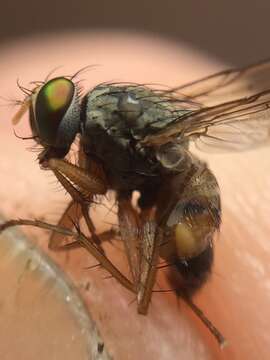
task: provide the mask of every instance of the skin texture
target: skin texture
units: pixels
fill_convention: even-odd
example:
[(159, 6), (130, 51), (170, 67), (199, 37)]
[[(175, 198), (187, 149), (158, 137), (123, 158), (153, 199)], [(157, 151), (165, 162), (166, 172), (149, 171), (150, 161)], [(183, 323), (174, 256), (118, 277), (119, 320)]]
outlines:
[[(183, 303), (179, 304), (173, 293), (154, 293), (147, 318), (136, 314), (135, 298), (112, 279), (103, 279), (107, 274), (99, 269), (84, 270), (86, 266), (95, 265), (96, 261), (83, 250), (75, 250), (67, 255), (50, 253), (78, 286), (102, 334), (110, 353), (118, 359), (170, 359), (174, 358), (191, 359), (252, 359), (256, 357), (267, 360), (270, 348), (269, 302), (270, 298), (270, 267), (269, 224), (270, 148), (239, 154), (212, 155), (199, 153), (200, 157), (208, 161), (210, 168), (217, 177), (221, 190), (223, 213), (221, 230), (215, 241), (215, 262), (212, 276), (207, 284), (195, 298), (196, 302), (227, 339), (229, 344), (224, 350), (220, 349), (213, 338), (192, 312)], [(66, 34), (27, 39), (3, 47), (1, 51), (1, 97), (21, 100), (22, 95), (16, 86), (17, 77), (26, 88), (31, 80), (43, 80), (55, 66), (64, 65), (55, 75), (71, 74), (88, 64), (101, 64), (81, 75), (85, 90), (104, 81), (132, 81), (144, 83), (156, 83), (174, 86), (214, 72), (225, 67), (194, 50), (180, 44), (176, 45), (159, 39), (131, 34), (103, 33)], [(1, 155), (0, 159), (1, 185), (0, 191), (1, 211), (7, 218), (43, 218), (55, 224), (68, 200), (51, 174), (40, 170), (35, 160), (36, 153), (24, 150), (31, 143), (15, 138), (10, 121), (15, 109), (4, 105), (0, 110)], [(106, 228), (106, 222), (115, 222), (114, 216), (103, 206), (95, 211), (95, 220), (100, 231)], [(26, 227), (23, 231), (46, 250), (48, 233)], [(107, 244), (106, 248), (111, 257), (127, 272), (122, 252), (118, 249), (119, 245), (111, 246)], [(22, 136), (30, 136), (28, 124), (25, 118), (15, 130)], [(162, 288), (169, 288), (161, 273), (157, 284)]]

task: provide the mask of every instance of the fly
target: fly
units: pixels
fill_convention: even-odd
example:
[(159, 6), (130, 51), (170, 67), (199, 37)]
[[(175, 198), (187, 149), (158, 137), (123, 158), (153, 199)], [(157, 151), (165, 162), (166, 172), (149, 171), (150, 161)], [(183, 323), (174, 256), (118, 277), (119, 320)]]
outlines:
[[(202, 150), (221, 151), (242, 151), (270, 144), (270, 60), (244, 68), (224, 71), (180, 87), (164, 91), (152, 89), (142, 85), (132, 84), (100, 84), (81, 97), (81, 87), (74, 76), (58, 77), (36, 83), (34, 88), (26, 96), (13, 120), (14, 126), (28, 112), (33, 138), (43, 149), (37, 158), (42, 169), (52, 171), (65, 190), (69, 193), (71, 200), (56, 226), (37, 220), (12, 220), (0, 225), (0, 231), (14, 225), (32, 225), (53, 231), (48, 246), (53, 249), (68, 249), (80, 246), (89, 251), (104, 268), (125, 287), (136, 295), (138, 312), (146, 315), (155, 282), (158, 262), (161, 258), (176, 268), (181, 281), (177, 292), (206, 325), (222, 346), (226, 340), (192, 301), (192, 296), (208, 279), (213, 262), (213, 238), (221, 223), (220, 191), (215, 177), (206, 164), (194, 155), (190, 149), (192, 143)], [(97, 196), (105, 196), (108, 191), (113, 191), (117, 202), (119, 231), (125, 250), (131, 275), (130, 279), (120, 272), (105, 254), (102, 243), (105, 234), (97, 234), (89, 210)], [(74, 222), (74, 229), (61, 226), (72, 213), (76, 205), (80, 207), (80, 217), (85, 220), (88, 230), (86, 235)], [(72, 163), (66, 158), (77, 135), (79, 139), (78, 163)], [(74, 239), (66, 245), (56, 241), (56, 233)], [(135, 208), (131, 201), (133, 191), (140, 194)]]

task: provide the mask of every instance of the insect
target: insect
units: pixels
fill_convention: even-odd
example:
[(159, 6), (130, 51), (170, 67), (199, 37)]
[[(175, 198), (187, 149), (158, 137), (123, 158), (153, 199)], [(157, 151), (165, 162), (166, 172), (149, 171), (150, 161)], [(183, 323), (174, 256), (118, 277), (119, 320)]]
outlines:
[[(270, 135), (270, 84), (269, 80), (270, 60), (243, 68), (224, 71), (180, 87), (168, 90), (158, 90), (137, 84), (100, 84), (82, 96), (80, 87), (74, 76), (58, 77), (35, 83), (34, 89), (27, 94), (13, 120), (14, 125), (28, 111), (33, 140), (43, 147), (38, 157), (41, 168), (52, 171), (72, 199), (56, 226), (37, 220), (12, 220), (0, 225), (0, 231), (14, 225), (31, 225), (51, 230), (52, 234), (49, 245), (53, 249), (65, 249), (80, 246), (88, 250), (109, 273), (128, 289), (136, 294), (138, 313), (147, 314), (155, 281), (159, 257), (174, 265), (180, 278), (179, 294), (201, 319), (221, 344), (226, 340), (192, 301), (192, 296), (206, 281), (211, 271), (213, 260), (213, 237), (221, 224), (221, 209), (219, 188), (215, 177), (205, 163), (195, 156), (189, 147), (192, 143), (202, 150), (242, 151), (269, 144)], [(102, 234), (98, 235), (90, 215), (90, 209), (96, 196), (104, 196), (109, 190), (114, 192), (118, 207), (119, 233), (125, 249), (132, 279), (123, 275), (107, 257), (102, 246)], [(80, 217), (85, 220), (89, 234), (84, 234), (75, 222), (73, 229), (63, 227), (64, 220), (70, 215), (75, 205), (80, 207)], [(78, 164), (68, 161), (67, 156), (76, 136), (79, 137)], [(64, 245), (54, 240), (56, 232), (70, 237), (74, 240)], [(140, 194), (135, 207), (132, 201), (132, 195), (136, 191)]]

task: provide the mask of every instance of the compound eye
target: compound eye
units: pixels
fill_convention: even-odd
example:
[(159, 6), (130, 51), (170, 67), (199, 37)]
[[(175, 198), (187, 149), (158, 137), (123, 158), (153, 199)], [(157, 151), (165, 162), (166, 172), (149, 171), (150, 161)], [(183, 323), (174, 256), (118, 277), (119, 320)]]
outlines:
[(68, 147), (73, 140), (79, 127), (79, 111), (78, 102), (76, 98), (76, 88), (72, 81), (63, 77), (59, 77), (49, 81), (42, 86), (33, 100), (34, 121), (32, 122), (33, 130), (44, 144), (57, 147)]

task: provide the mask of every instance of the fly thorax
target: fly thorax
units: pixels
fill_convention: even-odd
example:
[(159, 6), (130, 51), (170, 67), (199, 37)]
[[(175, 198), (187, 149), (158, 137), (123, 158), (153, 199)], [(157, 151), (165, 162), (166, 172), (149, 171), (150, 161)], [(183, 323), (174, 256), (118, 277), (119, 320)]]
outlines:
[(140, 140), (146, 136), (155, 132), (165, 127), (179, 115), (174, 113), (174, 109), (170, 103), (163, 100), (150, 89), (139, 86), (121, 86), (104, 85), (96, 87), (87, 97), (87, 101), (85, 123), (86, 130), (96, 128), (102, 129), (112, 136), (124, 138), (132, 140)]
[(142, 147), (139, 140), (144, 136), (144, 132), (149, 131), (149, 124), (162, 117), (160, 108), (147, 98), (151, 95), (140, 88), (104, 86), (93, 89), (87, 97), (86, 103), (84, 108), (82, 136), (85, 151), (89, 156), (94, 155), (98, 157), (102, 162), (115, 188), (115, 183), (122, 184), (128, 181), (131, 183), (124, 185), (130, 188), (140, 187), (148, 179), (158, 175), (158, 163), (153, 149)]

